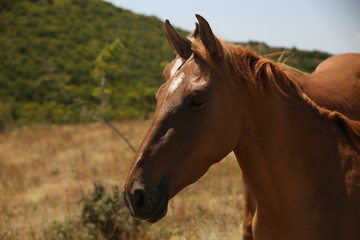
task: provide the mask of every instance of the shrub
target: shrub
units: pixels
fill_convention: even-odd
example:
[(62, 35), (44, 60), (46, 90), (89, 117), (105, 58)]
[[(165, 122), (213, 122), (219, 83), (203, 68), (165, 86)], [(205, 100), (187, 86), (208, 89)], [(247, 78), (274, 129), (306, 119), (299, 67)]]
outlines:
[(83, 205), (82, 214), (81, 218), (84, 225), (86, 226), (90, 224), (94, 225), (106, 239), (114, 240), (127, 239), (132, 239), (140, 234), (140, 230), (144, 230), (145, 224), (132, 218), (125, 206), (118, 188), (116, 185), (112, 189), (112, 195), (106, 191), (105, 187), (98, 183), (94, 183), (94, 192), (88, 196), (83, 198), (81, 201)]
[(66, 221), (62, 222), (54, 222), (51, 227), (47, 230), (46, 231), (44, 235), (43, 240), (105, 240), (101, 235), (99, 231), (97, 231), (94, 227), (90, 225), (84, 226), (80, 221), (73, 219), (67, 219)]
[(123, 201), (118, 187), (112, 187), (112, 194), (108, 192), (104, 186), (99, 183), (94, 183), (94, 191), (81, 199), (80, 203), (82, 207), (80, 218), (75, 220), (73, 219), (69, 219), (63, 222), (55, 222), (46, 232), (43, 239), (50, 240), (117, 240), (140, 239), (144, 236), (149, 225), (136, 220), (131, 217)]

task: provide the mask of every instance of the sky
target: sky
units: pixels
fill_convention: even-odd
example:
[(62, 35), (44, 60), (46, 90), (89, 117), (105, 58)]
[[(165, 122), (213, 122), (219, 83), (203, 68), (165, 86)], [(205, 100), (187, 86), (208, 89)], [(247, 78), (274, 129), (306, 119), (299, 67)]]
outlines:
[(158, 17), (162, 21), (169, 19), (172, 25), (188, 31), (194, 31), (196, 19), (194, 14), (200, 14), (209, 22), (215, 34), (223, 40), (237, 42), (255, 41), (264, 42), (273, 47), (283, 47), (290, 48), (294, 47), (304, 50), (317, 50), (337, 54), (352, 52), (360, 53), (360, 0), (216, 0), (184, 0), (180, 1), (162, 0), (105, 0), (116, 6), (141, 14)]

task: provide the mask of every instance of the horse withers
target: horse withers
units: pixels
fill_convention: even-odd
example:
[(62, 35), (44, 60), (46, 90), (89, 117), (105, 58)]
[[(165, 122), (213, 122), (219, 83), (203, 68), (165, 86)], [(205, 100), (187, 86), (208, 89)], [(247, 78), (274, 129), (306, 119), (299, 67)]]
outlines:
[(200, 178), (211, 165), (219, 161), (230, 152), (234, 151), (243, 173), (243, 177), (256, 200), (256, 208), (252, 231), (255, 239), (359, 239), (360, 199), (360, 123), (349, 119), (343, 115), (320, 107), (312, 101), (286, 72), (293, 71), (259, 56), (249, 50), (220, 41), (213, 33), (208, 23), (201, 16), (197, 15), (199, 22), (199, 36), (192, 42), (176, 32), (167, 21), (166, 26), (166, 34), (171, 45), (183, 61), (159, 90), (157, 94), (157, 106), (152, 124), (135, 157), (124, 186), (124, 199), (133, 216), (155, 223), (166, 214), (168, 201), (182, 189)]

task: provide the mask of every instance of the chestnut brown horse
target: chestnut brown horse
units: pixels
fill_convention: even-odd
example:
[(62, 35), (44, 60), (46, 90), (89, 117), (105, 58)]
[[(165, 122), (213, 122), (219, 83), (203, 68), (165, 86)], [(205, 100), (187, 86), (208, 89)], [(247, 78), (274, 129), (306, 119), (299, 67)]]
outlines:
[[(335, 110), (340, 112), (352, 119), (360, 121), (360, 75), (355, 73), (360, 72), (360, 54), (341, 54), (343, 55), (332, 56), (321, 63), (312, 74), (305, 74), (298, 71), (288, 70), (285, 66), (284, 73), (290, 78), (297, 83), (304, 92), (317, 104), (330, 110)], [(244, 211), (242, 231), (244, 240), (252, 240), (252, 223), (256, 208), (256, 201), (250, 190), (246, 184), (244, 184), (243, 197), (244, 195), (244, 202), (243, 213)], [(169, 81), (172, 76), (184, 61), (187, 60), (186, 56), (181, 57), (178, 54), (165, 68), (163, 73), (165, 81)], [(198, 36), (198, 25), (196, 29), (188, 38), (192, 40)]]
[(210, 26), (202, 17), (197, 15), (199, 22), (199, 37), (192, 43), (177, 33), (167, 21), (166, 26), (166, 34), (173, 48), (184, 60), (169, 79), (158, 91), (157, 98), (158, 103), (153, 122), (133, 162), (124, 186), (124, 197), (127, 205), (134, 216), (154, 223), (165, 215), (168, 201), (186, 186), (194, 182), (204, 174), (211, 165), (219, 161), (230, 152), (234, 151), (243, 172), (243, 176), (257, 203), (253, 224), (253, 234), (255, 239), (359, 239), (360, 202), (360, 122), (351, 120), (339, 113), (330, 111), (316, 105), (286, 73), (293, 71), (263, 58), (245, 49), (221, 42), (212, 32)]

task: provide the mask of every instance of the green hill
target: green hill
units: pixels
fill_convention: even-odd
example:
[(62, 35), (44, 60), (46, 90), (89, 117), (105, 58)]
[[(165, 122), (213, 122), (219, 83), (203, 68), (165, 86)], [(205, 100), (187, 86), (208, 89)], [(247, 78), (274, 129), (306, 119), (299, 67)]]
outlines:
[[(155, 104), (153, 98), (156, 88), (162, 83), (162, 71), (165, 63), (171, 60), (174, 56), (163, 34), (163, 22), (155, 17), (138, 15), (126, 10), (116, 7), (109, 3), (98, 0), (2, 0), (0, 4), (0, 128), (8, 124), (20, 125), (34, 123), (71, 123), (89, 120), (82, 110), (85, 105), (94, 111), (99, 104), (98, 88), (99, 78), (95, 77), (94, 70), (96, 66), (96, 60), (102, 50), (115, 42), (120, 46), (116, 51), (117, 56), (115, 60), (118, 67), (107, 76), (106, 96), (108, 101), (107, 110), (109, 119), (120, 119), (146, 117), (154, 108)], [(329, 54), (299, 51), (295, 50), (295, 56), (288, 62), (305, 71), (312, 71), (319, 62)], [(268, 47), (262, 53), (273, 50), (265, 45), (257, 43), (251, 43), (251, 48)]]

